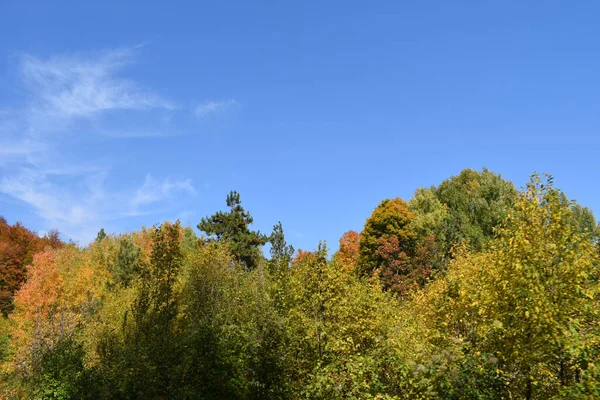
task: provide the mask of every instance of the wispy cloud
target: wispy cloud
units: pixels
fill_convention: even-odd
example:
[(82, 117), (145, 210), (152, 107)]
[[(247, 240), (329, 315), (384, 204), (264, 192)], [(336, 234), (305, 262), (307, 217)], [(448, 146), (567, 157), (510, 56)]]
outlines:
[[(23, 56), (18, 67), (27, 98), (26, 105), (18, 109), (0, 110), (0, 193), (27, 204), (46, 222), (46, 228), (57, 228), (69, 238), (88, 243), (105, 223), (131, 217), (152, 214), (173, 208), (175, 197), (190, 196), (197, 193), (190, 179), (156, 178), (148, 174), (140, 185), (124, 188), (114, 180), (106, 163), (81, 157), (73, 149), (73, 139), (79, 142), (89, 134), (92, 121), (97, 124), (116, 112), (123, 112), (123, 116), (96, 130), (108, 140), (125, 137), (163, 136), (158, 130), (168, 127), (171, 112), (176, 107), (174, 103), (144, 88), (137, 82), (122, 76), (123, 68), (134, 63), (137, 57), (135, 48), (123, 48), (90, 54), (62, 55), (44, 59), (30, 55)], [(148, 130), (138, 127), (137, 120), (130, 117), (132, 111), (146, 113), (157, 121)]]
[(79, 55), (58, 56), (45, 60), (29, 55), (23, 57), (21, 65), (22, 77), (34, 96), (33, 105), (37, 111), (60, 117), (90, 117), (102, 112), (113, 110), (141, 110), (153, 108), (172, 109), (175, 105), (157, 95), (143, 89), (133, 81), (118, 76), (117, 72), (134, 61), (134, 49), (126, 48), (105, 52), (86, 57)]
[(98, 220), (98, 213), (93, 203), (99, 200), (97, 195), (92, 194), (91, 190), (74, 193), (53, 183), (46, 174), (30, 169), (23, 169), (18, 173), (12, 176), (4, 177), (0, 182), (0, 191), (26, 203), (32, 207), (40, 217), (60, 228), (65, 233), (73, 237), (79, 238), (80, 234), (75, 228), (85, 226), (90, 223)]
[(194, 112), (195, 116), (199, 118), (203, 118), (216, 113), (221, 113), (226, 111), (237, 105), (236, 101), (232, 99), (228, 100), (222, 101), (210, 101), (196, 105)]
[(107, 191), (105, 180), (108, 175), (104, 172), (80, 175), (78, 179), (71, 180), (71, 185), (66, 186), (55, 182), (52, 174), (23, 168), (18, 174), (0, 179), (0, 192), (7, 194), (30, 205), (36, 213), (54, 227), (58, 227), (68, 237), (79, 240), (83, 243), (90, 241), (103, 224), (128, 217), (150, 214), (156, 212), (149, 206), (162, 205), (176, 194), (192, 194), (196, 193), (191, 180), (155, 180), (148, 174), (145, 182), (135, 190)]
[(144, 184), (137, 190), (132, 202), (134, 206), (137, 206), (150, 204), (170, 198), (175, 192), (180, 192), (192, 194), (196, 192), (192, 184), (190, 179), (175, 181), (171, 181), (170, 179), (166, 179), (161, 182), (156, 181), (149, 175), (147, 175)]

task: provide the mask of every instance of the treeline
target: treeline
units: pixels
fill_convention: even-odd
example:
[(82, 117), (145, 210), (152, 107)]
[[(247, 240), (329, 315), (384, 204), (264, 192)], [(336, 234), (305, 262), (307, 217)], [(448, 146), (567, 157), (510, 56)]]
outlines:
[[(251, 229), (252, 217), (243, 207), (239, 194), (233, 191), (226, 199), (229, 208), (199, 221), (200, 237), (192, 228), (169, 222), (128, 235), (106, 235), (102, 230), (95, 241), (83, 249), (74, 245), (48, 246), (32, 258), (26, 281), (14, 296), (14, 310), (0, 324), (1, 387), (4, 398), (79, 399), (399, 399), (597, 398), (600, 394), (599, 258), (598, 229), (592, 211), (571, 201), (548, 178), (535, 175), (521, 192), (496, 173), (466, 170), (435, 187), (418, 189), (408, 202), (398, 198), (381, 201), (360, 232), (346, 232), (332, 256), (323, 243), (314, 251), (295, 250), (286, 240), (280, 223), (269, 236)], [(264, 257), (262, 248), (270, 243), (270, 257)]]

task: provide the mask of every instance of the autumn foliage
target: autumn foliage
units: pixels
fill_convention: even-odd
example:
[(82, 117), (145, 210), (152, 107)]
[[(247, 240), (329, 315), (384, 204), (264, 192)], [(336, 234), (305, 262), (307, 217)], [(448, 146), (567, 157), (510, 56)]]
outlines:
[(224, 218), (205, 219), (205, 229), (218, 227), (213, 240), (198, 236), (192, 228), (169, 222), (124, 235), (103, 234), (85, 248), (72, 245), (35, 247), (36, 239), (20, 226), (2, 225), (3, 265), (28, 265), (8, 317), (0, 319), (0, 394), (6, 399), (382, 399), (591, 399), (600, 397), (600, 257), (596, 224), (591, 211), (569, 201), (549, 177), (534, 175), (523, 190), (512, 194), (511, 185), (488, 172), (467, 171), (438, 188), (419, 189), (409, 203), (397, 198), (381, 202), (366, 221), (363, 232), (346, 231), (333, 258), (324, 244), (312, 251), (295, 250), (286, 242), (281, 222), (274, 226), (270, 260), (265, 257), (249, 228), (250, 213), (239, 208)]
[(410, 225), (411, 220), (414, 218), (414, 213), (408, 209), (408, 204), (403, 200), (399, 198), (383, 200), (376, 208), (366, 222), (360, 238), (358, 272), (364, 275), (368, 275), (381, 266), (384, 260), (382, 255), (377, 251), (382, 244), (381, 239), (395, 238), (399, 247), (402, 251), (410, 253), (414, 247), (416, 238), (416, 234)]
[(27, 273), (27, 266), (32, 263), (35, 254), (42, 251), (47, 247), (58, 247), (62, 245), (56, 232), (52, 232), (48, 235), (41, 238), (36, 234), (17, 223), (11, 226), (7, 222), (4, 218), (0, 217), (0, 311), (5, 315), (9, 313), (12, 309), (12, 299), (14, 294), (26, 279)]
[(351, 230), (343, 234), (339, 241), (339, 249), (336, 255), (337, 259), (342, 267), (349, 271), (353, 271), (355, 269), (358, 262), (359, 252), (360, 234), (355, 231)]

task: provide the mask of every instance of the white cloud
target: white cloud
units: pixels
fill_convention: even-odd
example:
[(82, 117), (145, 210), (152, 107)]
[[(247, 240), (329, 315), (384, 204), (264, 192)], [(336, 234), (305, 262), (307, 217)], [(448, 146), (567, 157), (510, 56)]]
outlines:
[[(96, 213), (91, 210), (88, 203), (92, 200), (84, 200), (86, 196), (76, 196), (81, 200), (76, 200), (69, 191), (63, 189), (52, 183), (46, 174), (28, 169), (22, 169), (21, 172), (13, 176), (3, 178), (0, 182), (0, 191), (24, 202), (32, 206), (39, 215), (46, 220), (61, 227), (78, 226), (96, 219)], [(87, 208), (89, 212), (84, 212)]]
[(194, 113), (197, 117), (202, 118), (206, 117), (211, 114), (223, 112), (238, 104), (235, 100), (231, 99), (224, 101), (210, 101), (196, 105)]
[(84, 243), (91, 241), (99, 229), (107, 222), (157, 212), (152, 206), (162, 206), (176, 194), (181, 193), (193, 194), (196, 192), (190, 180), (174, 180), (166, 179), (159, 181), (147, 175), (144, 183), (134, 190), (108, 191), (105, 183), (106, 173), (85, 174), (74, 180), (69, 187), (55, 183), (51, 174), (24, 168), (20, 173), (0, 180), (0, 191), (31, 206), (39, 216), (46, 220), (51, 227), (57, 227), (66, 236)]
[(23, 57), (21, 65), (21, 75), (34, 96), (33, 106), (35, 111), (58, 117), (89, 117), (105, 111), (116, 110), (141, 110), (155, 108), (173, 109), (173, 105), (156, 94), (143, 90), (135, 82), (117, 76), (116, 73), (125, 66), (133, 61), (134, 55), (133, 49), (122, 49), (105, 52), (91, 57), (85, 57), (80, 55), (60, 56), (44, 60), (28, 55)]
[[(126, 218), (173, 210), (175, 196), (194, 195), (195, 190), (190, 180), (156, 179), (148, 175), (143, 183), (132, 189), (120, 189), (118, 183), (110, 179), (109, 168), (93, 159), (82, 159), (74, 145), (89, 135), (91, 123), (109, 119), (106, 112), (129, 111), (110, 121), (110, 132), (95, 129), (107, 138), (162, 136), (160, 129), (167, 129), (174, 104), (145, 89), (134, 81), (121, 76), (122, 69), (135, 61), (135, 48), (106, 51), (89, 55), (63, 55), (44, 59), (28, 55), (23, 57), (19, 66), (27, 98), (26, 106), (19, 109), (0, 110), (0, 192), (29, 205), (45, 222), (45, 228), (58, 228), (66, 237), (86, 243), (94, 238), (99, 228), (113, 221), (120, 221)], [(138, 126), (136, 119), (131, 117), (131, 111), (145, 112), (151, 118), (147, 122), (150, 130)], [(152, 116), (158, 123), (152, 125)]]
[(174, 192), (186, 192), (190, 194), (194, 194), (195, 190), (190, 180), (172, 181), (166, 178), (163, 182), (158, 182), (149, 175), (147, 175), (144, 184), (137, 190), (133, 201), (133, 205), (137, 206), (150, 204), (167, 199), (167, 198), (171, 197)]

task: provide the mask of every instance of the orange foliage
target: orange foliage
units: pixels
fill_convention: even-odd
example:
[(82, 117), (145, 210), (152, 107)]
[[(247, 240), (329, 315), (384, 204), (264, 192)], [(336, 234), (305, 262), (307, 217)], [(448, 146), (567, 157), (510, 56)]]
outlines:
[(36, 254), (29, 269), (27, 280), (14, 295), (14, 311), (10, 316), (13, 323), (11, 333), (13, 339), (14, 357), (8, 368), (28, 369), (26, 361), (31, 359), (31, 352), (37, 351), (41, 348), (50, 349), (62, 339), (72, 334), (78, 326), (86, 326), (93, 315), (92, 309), (104, 295), (106, 283), (110, 277), (107, 267), (94, 258), (93, 251), (81, 251), (74, 246), (65, 246), (60, 249), (47, 248), (44, 252)]
[(15, 355), (9, 368), (27, 368), (26, 360), (30, 360), (30, 353), (43, 346), (51, 345), (53, 341), (52, 328), (55, 324), (55, 315), (57, 314), (59, 297), (62, 290), (62, 279), (57, 268), (55, 256), (55, 250), (50, 249), (36, 255), (30, 268), (28, 279), (16, 293), (14, 299), (15, 309), (11, 317), (13, 321), (12, 333)]
[(314, 255), (313, 252), (309, 251), (305, 251), (301, 249), (299, 249), (296, 254), (293, 260), (292, 261), (292, 265), (296, 264), (303, 261), (304, 260), (309, 257)]
[(48, 250), (38, 254), (34, 257), (34, 261), (30, 269), (29, 279), (27, 281), (15, 295), (15, 305), (20, 313), (26, 318), (44, 317), (54, 309), (60, 292), (62, 289), (62, 279), (59, 274), (56, 265), (55, 252), (52, 250)]
[(354, 270), (358, 261), (359, 255), (359, 249), (360, 233), (352, 230), (343, 234), (339, 241), (339, 250), (337, 254), (337, 259), (340, 263), (343, 269), (350, 271)]
[(12, 299), (14, 294), (25, 280), (27, 267), (33, 260), (35, 254), (42, 251), (48, 246), (57, 248), (62, 245), (55, 232), (45, 237), (41, 238), (35, 233), (25, 228), (19, 223), (10, 226), (4, 218), (0, 217), (0, 311), (6, 315), (12, 310)]
[(150, 261), (150, 257), (154, 243), (153, 242), (152, 235), (150, 230), (146, 228), (142, 228), (142, 230), (133, 234), (133, 239), (136, 246), (140, 248), (141, 254), (141, 261), (146, 264)]

